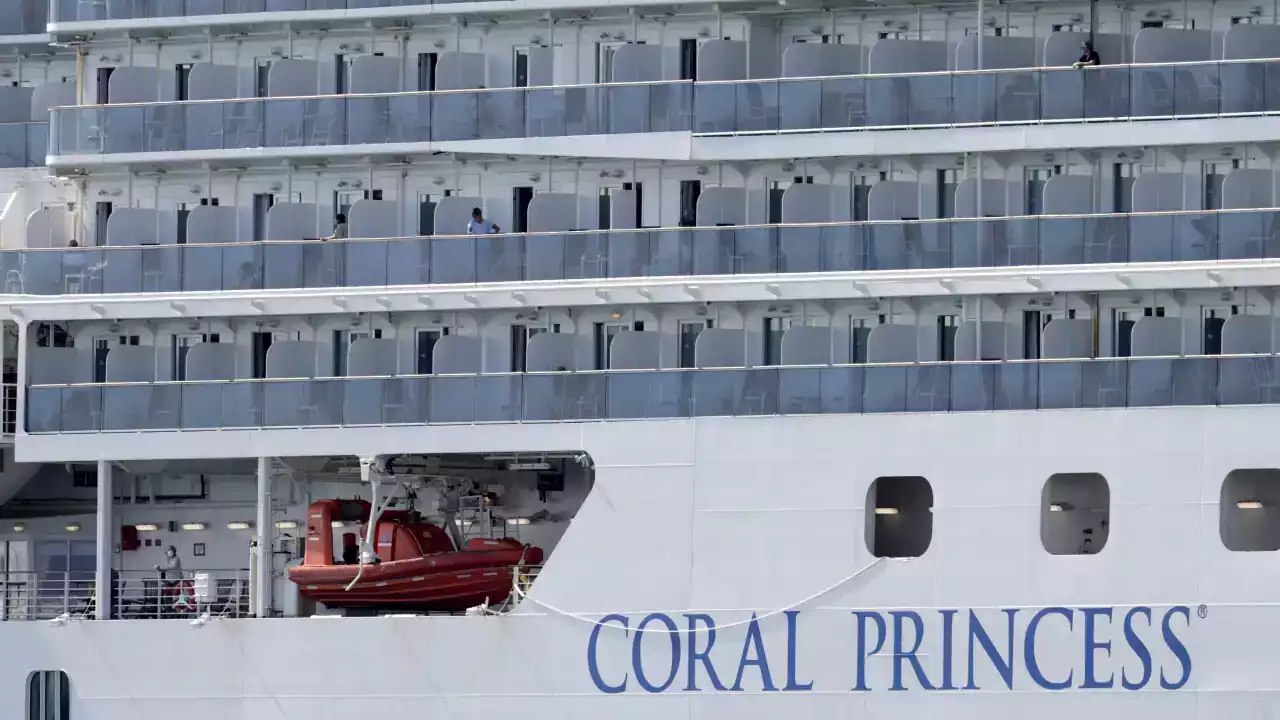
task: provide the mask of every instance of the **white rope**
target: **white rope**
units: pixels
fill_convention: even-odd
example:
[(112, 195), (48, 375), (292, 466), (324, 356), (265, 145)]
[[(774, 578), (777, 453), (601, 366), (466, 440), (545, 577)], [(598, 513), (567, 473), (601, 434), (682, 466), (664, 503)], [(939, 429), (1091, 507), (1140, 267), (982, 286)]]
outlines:
[[(694, 634), (704, 631), (722, 630), (761, 621), (801, 607), (825, 595), (858, 578), (883, 561), (890, 560), (907, 563), (912, 558), (887, 558), (881, 557), (854, 573), (821, 590), (786, 607), (745, 620), (722, 625), (706, 626), (691, 630), (672, 630), (665, 628), (652, 629), (646, 628), (642, 632), (652, 632), (666, 634)], [(585, 614), (574, 613), (566, 611), (531, 597), (520, 587), (517, 572), (513, 590), (522, 600), (526, 600), (552, 613), (595, 626), (609, 627), (626, 632), (629, 628), (609, 623), (604, 623)]]

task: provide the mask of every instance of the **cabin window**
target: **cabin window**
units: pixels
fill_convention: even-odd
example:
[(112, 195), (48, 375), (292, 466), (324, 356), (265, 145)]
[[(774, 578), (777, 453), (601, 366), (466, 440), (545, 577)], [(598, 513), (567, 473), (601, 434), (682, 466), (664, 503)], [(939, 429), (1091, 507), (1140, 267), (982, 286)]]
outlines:
[(1060, 473), (1052, 475), (1044, 485), (1041, 503), (1041, 541), (1046, 551), (1053, 555), (1088, 555), (1100, 553), (1106, 545), (1109, 534), (1110, 495), (1107, 480), (1098, 473)]
[(28, 677), (26, 711), (26, 720), (70, 720), (70, 697), (68, 676), (65, 671), (57, 670), (33, 671)]
[(1222, 542), (1228, 550), (1239, 552), (1280, 551), (1280, 522), (1276, 512), (1280, 505), (1280, 469), (1267, 469), (1237, 469), (1227, 475), (1222, 485), (1220, 501), (1219, 530)]
[(878, 477), (868, 489), (866, 501), (865, 528), (867, 547), (873, 556), (898, 558), (923, 556), (930, 545), (932, 537), (933, 493), (928, 479), (918, 476)]

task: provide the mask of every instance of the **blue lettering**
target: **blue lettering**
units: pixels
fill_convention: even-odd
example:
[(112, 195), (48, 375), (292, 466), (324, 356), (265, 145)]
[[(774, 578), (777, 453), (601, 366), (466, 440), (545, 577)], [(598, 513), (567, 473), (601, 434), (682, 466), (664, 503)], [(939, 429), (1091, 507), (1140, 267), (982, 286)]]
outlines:
[[(765, 691), (778, 691), (773, 684), (770, 671), (756, 614), (753, 612), (749, 623), (742, 653), (739, 663), (734, 685), (731, 689), (735, 691), (742, 691), (742, 680), (747, 666), (752, 665), (758, 667), (761, 675), (762, 686)], [(754, 658), (748, 658), (753, 649), (755, 654)]]
[[(857, 665), (857, 682), (854, 691), (869, 691), (866, 682), (866, 660), (871, 655), (879, 653), (884, 644), (886, 631), (885, 622), (878, 612), (852, 611), (858, 622), (858, 649), (859, 657)], [(873, 620), (878, 631), (874, 649), (868, 652), (866, 647), (867, 629), (866, 620)]]
[(1002, 657), (974, 611), (969, 610), (968, 659), (969, 665), (968, 682), (964, 689), (969, 690), (981, 689), (975, 684), (975, 645), (974, 640), (981, 646), (1009, 690), (1013, 688), (1014, 649), (1015, 635), (1015, 621), (1018, 609), (1006, 609), (1008, 624), (1008, 647), (1006, 656)]
[(1114, 687), (1114, 673), (1110, 673), (1105, 681), (1099, 681), (1095, 674), (1095, 653), (1099, 650), (1105, 651), (1105, 656), (1110, 659), (1111, 653), (1111, 642), (1098, 642), (1095, 636), (1096, 627), (1095, 622), (1098, 617), (1105, 617), (1110, 625), (1112, 614), (1112, 608), (1083, 608), (1081, 611), (1084, 616), (1084, 681), (1080, 687), (1084, 689), (1106, 689)]
[[(632, 646), (632, 660), (633, 670), (641, 688), (650, 693), (658, 693), (663, 692), (671, 686), (678, 673), (681, 657), (681, 646), (676, 623), (671, 617), (661, 613), (651, 613), (641, 620), (637, 627)], [(666, 680), (660, 685), (654, 685), (649, 682), (644, 672), (642, 658), (642, 645), (645, 628), (651, 623), (657, 621), (668, 631), (664, 634), (670, 639), (671, 653), (670, 669)]]
[[(1019, 684), (1055, 691), (1075, 689), (1141, 691), (1159, 682), (1160, 689), (1174, 691), (1186, 688), (1192, 680), (1193, 660), (1187, 640), (1192, 619), (1190, 606), (1165, 607), (1158, 626), (1153, 607), (1035, 607), (1024, 628), (1019, 627), (1020, 608), (985, 608), (986, 622), (975, 609), (853, 611), (857, 635), (856, 677), (852, 692), (873, 692), (869, 676), (872, 658), (881, 657), (880, 669), (892, 651), (892, 677), (887, 689), (896, 693), (909, 690), (978, 691), (1004, 687), (1013, 692), (1019, 653), (1028, 679)], [(762, 691), (778, 693), (759, 617), (753, 612), (744, 628), (745, 634), (732, 684), (723, 663), (729, 661), (721, 648), (719, 668), (714, 657), (717, 637), (724, 629), (710, 613), (684, 613), (685, 628), (679, 628), (680, 618), (659, 612), (646, 615), (632, 628), (627, 614), (605, 614), (590, 630), (586, 656), (591, 682), (601, 694), (628, 693), (632, 676), (645, 693), (721, 691), (743, 692), (747, 672), (758, 672)], [(816, 684), (799, 673), (801, 610), (786, 610), (786, 674), (782, 692), (811, 692)], [(967, 669), (963, 678), (955, 664), (958, 640), (966, 643)], [(1052, 638), (1040, 643), (1039, 633), (1052, 615), (1066, 622), (1047, 631)], [(984, 624), (995, 620), (997, 610), (1004, 614), (1004, 634)], [(623, 658), (602, 671), (601, 652)], [(623, 640), (603, 639), (607, 630), (621, 630)], [(618, 666), (625, 662), (625, 642), (630, 644), (630, 667)], [(665, 643), (645, 636), (664, 635), (670, 646), (668, 658)], [(958, 626), (960, 613), (967, 612), (967, 630)], [(1083, 643), (1075, 652), (1061, 640)], [(996, 673), (1000, 682), (991, 686), (990, 672)], [(1082, 620), (1079, 631), (1074, 623), (1078, 613)], [(1075, 686), (1076, 670), (1080, 670), (1081, 683)], [(940, 668), (934, 658), (940, 650)], [(681, 675), (687, 682), (675, 685)]]
[(1123, 625), (1125, 638), (1127, 643), (1138, 658), (1142, 665), (1143, 673), (1140, 680), (1136, 682), (1130, 682), (1126, 674), (1122, 668), (1121, 683), (1126, 690), (1140, 690), (1146, 686), (1152, 676), (1152, 659), (1149, 649), (1134, 629), (1133, 622), (1135, 616), (1144, 616), (1149, 628), (1152, 621), (1152, 613), (1149, 607), (1134, 607), (1126, 614)]
[(953, 649), (954, 618), (958, 610), (939, 610), (943, 624), (943, 647), (942, 652), (943, 658), (942, 683), (938, 690), (957, 690), (952, 681), (953, 675), (953, 665), (952, 661)]
[(628, 621), (627, 617), (617, 614), (611, 614), (605, 616), (594, 625), (590, 635), (587, 653), (587, 660), (589, 673), (594, 684), (601, 692), (608, 694), (623, 693), (627, 687), (628, 675), (624, 675), (622, 682), (617, 685), (609, 685), (603, 679), (600, 673), (597, 661), (597, 648), (600, 631), (610, 622), (617, 622), (624, 631), (624, 636), (629, 636)]
[(1024, 660), (1028, 673), (1034, 682), (1041, 687), (1050, 690), (1065, 690), (1072, 686), (1074, 671), (1070, 671), (1067, 678), (1064, 682), (1053, 682), (1048, 680), (1040, 670), (1035, 651), (1036, 641), (1036, 635), (1040, 622), (1049, 615), (1060, 615), (1067, 620), (1068, 628), (1073, 628), (1073, 614), (1070, 609), (1062, 607), (1047, 607), (1038, 611), (1032, 618), (1027, 627), (1024, 643)]
[[(715, 643), (716, 631), (715, 621), (708, 615), (704, 614), (687, 614), (689, 638), (688, 663), (688, 681), (686, 691), (701, 691), (697, 686), (697, 669), (700, 662), (703, 666), (712, 685), (716, 690), (723, 691), (727, 689), (721, 682), (709, 657), (711, 650)], [(697, 648), (698, 642), (697, 638), (699, 623), (707, 629), (707, 640), (705, 649), (700, 652)]]
[(787, 619), (787, 680), (783, 691), (808, 691), (813, 689), (813, 682), (801, 683), (797, 682), (797, 623), (799, 611), (795, 610), (789, 610), (784, 613)]
[(1160, 683), (1162, 688), (1168, 690), (1176, 690), (1181, 688), (1189, 681), (1192, 669), (1192, 662), (1188, 651), (1182, 640), (1174, 633), (1171, 622), (1172, 618), (1176, 615), (1181, 615), (1188, 627), (1190, 623), (1190, 609), (1185, 606), (1175, 606), (1166, 613), (1162, 622), (1162, 636), (1169, 649), (1178, 660), (1182, 670), (1182, 676), (1174, 682), (1167, 681), (1162, 668), (1160, 675)]
[[(911, 665), (918, 681), (923, 689), (931, 690), (935, 688), (926, 675), (916, 655), (924, 636), (923, 621), (918, 613), (907, 611), (890, 611), (893, 618), (894, 636), (894, 659), (893, 682), (890, 690), (901, 691), (906, 689), (902, 684), (902, 664), (904, 660)], [(903, 621), (909, 619), (914, 626), (914, 643), (909, 651), (904, 649), (904, 642)]]

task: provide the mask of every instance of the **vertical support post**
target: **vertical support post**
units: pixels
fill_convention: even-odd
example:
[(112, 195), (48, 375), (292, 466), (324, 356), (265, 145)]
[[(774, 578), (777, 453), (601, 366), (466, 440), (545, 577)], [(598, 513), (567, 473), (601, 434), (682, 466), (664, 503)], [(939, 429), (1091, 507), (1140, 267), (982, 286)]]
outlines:
[(976, 297), (976, 329), (975, 350), (976, 358), (979, 362), (985, 360), (983, 352), (983, 323), (984, 325), (983, 308), (984, 303), (982, 295)]
[[(13, 418), (3, 417), (8, 408), (7, 397), (9, 389), (0, 385), (0, 430), (7, 431), (11, 429), (7, 425), (12, 421), (12, 431), (16, 436), (17, 430), (17, 419), (16, 410)], [(0, 378), (3, 378), (5, 365), (5, 348), (7, 337), (7, 324), (0, 321)], [(16, 386), (13, 391), (16, 399)], [(9, 460), (13, 459), (11, 454)]]
[(15, 437), (25, 431), (25, 425), (26, 381), (29, 351), (27, 345), (29, 336), (28, 329), (30, 324), (20, 317), (17, 321), (18, 332), (17, 353), (17, 385), (15, 389), (16, 397)]
[(984, 176), (984, 155), (978, 152), (975, 156), (975, 161), (976, 165), (975, 170), (976, 181), (975, 200), (976, 207), (974, 217), (980, 220), (985, 217), (984, 194), (985, 177)]
[(253, 614), (260, 618), (267, 617), (270, 606), (272, 575), (272, 551), (274, 528), (271, 515), (271, 486), (270, 459), (266, 457), (259, 457), (257, 471), (257, 545), (255, 549), (255, 574), (253, 580), (256, 590), (253, 596)]
[(1091, 43), (1096, 43), (1096, 37), (1098, 21), (1098, 15), (1097, 0), (1090, 0), (1089, 33), (1089, 39)]
[(976, 52), (976, 69), (980, 70), (984, 68), (985, 6), (985, 0), (978, 0), (977, 7), (977, 29)]
[(367, 526), (367, 530), (361, 550), (360, 565), (371, 564), (377, 561), (374, 542), (375, 538), (377, 522), (381, 510), (380, 504), (384, 500), (378, 496), (381, 477), (374, 467), (376, 458), (371, 456), (361, 456), (359, 460), (361, 477), (362, 481), (370, 485), (370, 516)]
[(112, 465), (109, 461), (99, 460), (97, 467), (96, 541), (95, 586), (96, 590), (95, 619), (106, 620), (111, 618), (113, 592), (111, 572), (114, 543), (113, 496)]

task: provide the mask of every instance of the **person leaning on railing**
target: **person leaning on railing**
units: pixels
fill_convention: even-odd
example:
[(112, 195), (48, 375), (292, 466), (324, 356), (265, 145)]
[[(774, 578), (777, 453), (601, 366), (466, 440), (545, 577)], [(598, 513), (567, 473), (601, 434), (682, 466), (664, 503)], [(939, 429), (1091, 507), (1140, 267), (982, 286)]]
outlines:
[(347, 239), (348, 230), (346, 214), (342, 213), (338, 213), (335, 217), (335, 222), (333, 234), (326, 238), (322, 238), (322, 240), (343, 240)]
[(1082, 45), (1082, 54), (1078, 61), (1073, 64), (1073, 68), (1081, 68), (1101, 65), (1100, 56), (1095, 49), (1092, 41), (1085, 41)]

